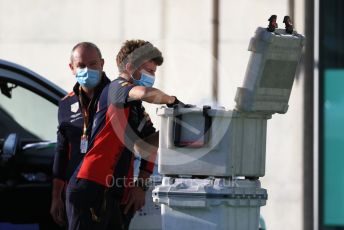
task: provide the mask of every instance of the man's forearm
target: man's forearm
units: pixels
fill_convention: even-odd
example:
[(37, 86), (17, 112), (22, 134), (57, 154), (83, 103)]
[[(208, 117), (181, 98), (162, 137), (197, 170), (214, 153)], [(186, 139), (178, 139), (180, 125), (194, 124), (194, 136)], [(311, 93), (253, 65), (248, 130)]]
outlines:
[(144, 181), (145, 181), (150, 178), (151, 174), (149, 172), (142, 170), (140, 170), (138, 177), (138, 179), (140, 179)]
[(129, 99), (132, 100), (141, 100), (149, 103), (158, 104), (173, 104), (176, 98), (174, 96), (170, 96), (166, 94), (160, 90), (159, 89), (146, 87), (140, 86), (135, 86), (130, 90), (129, 95)]
[(53, 181), (53, 185), (52, 194), (53, 198), (61, 198), (61, 195), (64, 189), (65, 183), (65, 181), (57, 178), (54, 178)]
[(171, 104), (175, 101), (175, 97), (174, 96), (170, 96), (166, 94), (160, 90), (155, 88), (148, 88), (146, 93), (143, 98), (143, 101), (145, 101), (149, 103), (162, 104)]

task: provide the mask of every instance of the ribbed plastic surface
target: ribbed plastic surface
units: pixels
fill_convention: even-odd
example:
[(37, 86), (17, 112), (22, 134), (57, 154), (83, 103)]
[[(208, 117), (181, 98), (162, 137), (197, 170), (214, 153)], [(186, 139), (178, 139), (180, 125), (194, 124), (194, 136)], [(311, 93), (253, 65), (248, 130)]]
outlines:
[(153, 201), (160, 204), (162, 209), (162, 229), (192, 229), (205, 230), (214, 229), (257, 230), (259, 226), (259, 221), (260, 207), (266, 205), (267, 193), (265, 189), (260, 188), (260, 182), (257, 180), (254, 181), (246, 180), (207, 179), (202, 180), (188, 179), (175, 179), (168, 177), (163, 179), (163, 184), (157, 187), (153, 192)]

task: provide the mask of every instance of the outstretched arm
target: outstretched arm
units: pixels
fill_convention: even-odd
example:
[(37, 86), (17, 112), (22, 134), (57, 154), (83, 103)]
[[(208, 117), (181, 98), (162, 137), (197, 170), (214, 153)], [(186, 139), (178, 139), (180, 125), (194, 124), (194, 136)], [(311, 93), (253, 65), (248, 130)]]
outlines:
[(134, 86), (129, 92), (129, 100), (141, 100), (149, 103), (158, 104), (171, 104), (175, 103), (176, 99), (176, 97), (174, 96), (170, 96), (166, 94), (162, 91), (158, 89), (154, 88), (147, 87), (141, 86)]

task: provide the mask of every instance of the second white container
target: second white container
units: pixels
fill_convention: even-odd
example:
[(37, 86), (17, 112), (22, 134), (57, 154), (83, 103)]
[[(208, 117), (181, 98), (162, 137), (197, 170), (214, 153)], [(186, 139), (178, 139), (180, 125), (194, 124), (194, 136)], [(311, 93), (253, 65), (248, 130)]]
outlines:
[(162, 215), (162, 229), (166, 230), (173, 229), (221, 230), (227, 229), (232, 230), (257, 230), (259, 226), (260, 207), (266, 205), (267, 195), (266, 190), (261, 188), (258, 180), (253, 181), (249, 180), (203, 179), (205, 180), (188, 179), (176, 179), (167, 177), (163, 179), (162, 185), (156, 187), (153, 191), (153, 201), (161, 205)]

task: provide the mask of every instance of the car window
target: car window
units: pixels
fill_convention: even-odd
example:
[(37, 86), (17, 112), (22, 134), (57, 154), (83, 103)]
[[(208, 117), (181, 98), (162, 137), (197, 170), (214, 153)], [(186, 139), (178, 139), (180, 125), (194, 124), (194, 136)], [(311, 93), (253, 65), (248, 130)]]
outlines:
[(0, 105), (0, 138), (5, 138), (10, 133), (17, 133), (23, 139), (32, 139), (36, 141), (54, 141), (56, 138), (57, 116), (57, 106), (39, 95), (19, 85), (7, 82), (7, 83), (1, 82)]

